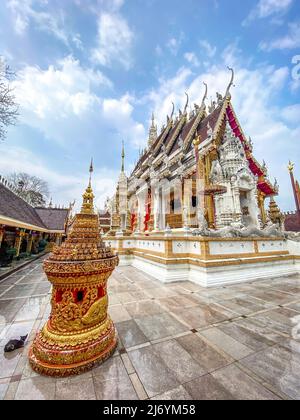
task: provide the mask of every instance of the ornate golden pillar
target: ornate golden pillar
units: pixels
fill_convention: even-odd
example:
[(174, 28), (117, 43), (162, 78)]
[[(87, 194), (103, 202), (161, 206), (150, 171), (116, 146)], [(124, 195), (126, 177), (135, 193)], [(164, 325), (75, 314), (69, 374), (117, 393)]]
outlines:
[(4, 237), (4, 235), (5, 229), (3, 225), (0, 225), (0, 248)]
[(193, 185), (196, 181), (191, 178), (189, 179), (183, 179), (182, 184), (182, 227), (191, 227), (193, 223), (192, 222), (192, 216), (191, 211), (192, 207)]
[[(209, 228), (214, 228), (215, 226), (215, 219), (214, 200), (213, 195), (206, 195), (205, 198), (205, 208), (207, 209), (207, 213), (208, 223)], [(210, 154), (206, 154), (204, 162), (205, 162), (205, 186), (209, 186), (210, 182), (209, 178), (211, 170), (211, 159)]]
[(26, 253), (30, 254), (32, 249), (33, 240), (33, 236), (31, 232), (28, 235), (27, 245), (26, 252)]
[(107, 283), (108, 279), (118, 262), (118, 257), (103, 242), (100, 233), (100, 225), (98, 215), (94, 212), (93, 203), (94, 197), (90, 182), (83, 196), (83, 204), (80, 213), (76, 215), (71, 229), (67, 238), (60, 247), (56, 247), (53, 252), (44, 263), (44, 269), (47, 276), (52, 285), (51, 313), (48, 321), (35, 338), (29, 353), (29, 360), (32, 367), (37, 372), (52, 376), (64, 376), (81, 373), (104, 361), (115, 351), (117, 340), (114, 325), (107, 312), (108, 306)]
[(258, 190), (258, 196), (257, 194), (258, 200), (258, 206), (260, 210), (261, 218), (263, 224), (267, 223), (266, 222), (266, 212), (264, 203), (265, 201), (266, 196), (265, 195), (262, 191)]
[(20, 249), (23, 237), (25, 236), (25, 232), (22, 230), (18, 230), (20, 231), (16, 231), (16, 235), (14, 247), (16, 250), (16, 255), (14, 256), (18, 257), (20, 253)]

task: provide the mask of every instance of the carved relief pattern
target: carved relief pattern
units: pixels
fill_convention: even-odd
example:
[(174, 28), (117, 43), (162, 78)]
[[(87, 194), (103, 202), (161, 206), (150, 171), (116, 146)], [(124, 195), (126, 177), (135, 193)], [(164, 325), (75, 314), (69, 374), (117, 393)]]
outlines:
[[(44, 263), (44, 269), (48, 279), (52, 284), (51, 312), (49, 320), (37, 335), (30, 350), (29, 359), (33, 369), (40, 373), (55, 376), (64, 376), (80, 373), (102, 362), (111, 355), (115, 348), (117, 343), (114, 325), (107, 313), (108, 306), (107, 281), (118, 262), (118, 257), (114, 255), (110, 247), (105, 245), (101, 238), (98, 216), (93, 213), (87, 213), (85, 207), (83, 212), (76, 215), (71, 231), (66, 241), (54, 251)], [(89, 195), (89, 206), (93, 210), (92, 193), (90, 190)]]

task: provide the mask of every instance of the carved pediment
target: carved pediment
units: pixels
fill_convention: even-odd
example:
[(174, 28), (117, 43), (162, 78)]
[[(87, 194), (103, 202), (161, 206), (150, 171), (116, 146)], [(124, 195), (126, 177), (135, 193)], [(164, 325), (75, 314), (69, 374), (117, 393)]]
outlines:
[(255, 177), (252, 173), (248, 167), (244, 167), (237, 172), (236, 181), (236, 185), (237, 183), (240, 188), (248, 189), (251, 189), (255, 187), (256, 186), (256, 182)]

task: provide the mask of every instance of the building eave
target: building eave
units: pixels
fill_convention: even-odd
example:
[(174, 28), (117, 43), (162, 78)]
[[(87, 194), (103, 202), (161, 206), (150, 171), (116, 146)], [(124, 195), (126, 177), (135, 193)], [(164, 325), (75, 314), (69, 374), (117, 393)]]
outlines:
[(25, 229), (38, 231), (43, 232), (47, 232), (48, 234), (49, 230), (46, 228), (45, 228), (31, 224), (15, 219), (10, 218), (6, 216), (0, 215), (0, 224), (2, 224), (7, 226), (20, 228)]

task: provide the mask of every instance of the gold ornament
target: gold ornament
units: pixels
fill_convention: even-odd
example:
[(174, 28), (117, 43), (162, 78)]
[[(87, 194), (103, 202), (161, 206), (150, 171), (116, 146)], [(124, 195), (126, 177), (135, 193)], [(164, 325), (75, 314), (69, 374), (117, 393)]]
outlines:
[[(52, 285), (51, 312), (49, 319), (42, 329), (37, 335), (30, 349), (29, 358), (32, 368), (39, 373), (54, 376), (64, 376), (81, 373), (106, 360), (113, 352), (117, 344), (115, 329), (114, 325), (107, 312), (108, 307), (107, 284), (108, 279), (118, 262), (118, 257), (103, 242), (100, 235), (100, 227), (98, 217), (94, 212), (93, 202), (94, 196), (91, 186), (91, 177), (83, 198), (81, 212), (75, 216), (72, 228), (65, 242), (59, 247), (55, 247), (52, 254), (44, 263), (44, 270)], [(90, 172), (93, 170), (91, 163)]]

